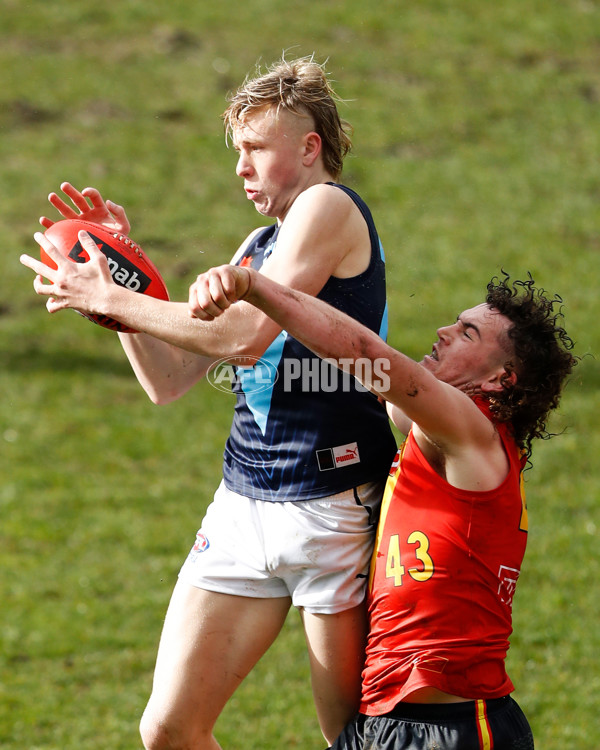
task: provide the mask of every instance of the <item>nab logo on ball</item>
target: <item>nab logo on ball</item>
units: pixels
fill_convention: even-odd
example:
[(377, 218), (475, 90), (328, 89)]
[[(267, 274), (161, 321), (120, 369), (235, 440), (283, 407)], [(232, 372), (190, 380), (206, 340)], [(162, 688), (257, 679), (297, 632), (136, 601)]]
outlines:
[[(115, 249), (105, 243), (91, 232), (89, 232), (90, 236), (107, 259), (111, 276), (116, 283), (132, 291), (143, 293), (147, 290), (151, 282), (150, 278)], [(86, 263), (90, 258), (78, 240), (69, 253), (69, 258), (78, 263)]]

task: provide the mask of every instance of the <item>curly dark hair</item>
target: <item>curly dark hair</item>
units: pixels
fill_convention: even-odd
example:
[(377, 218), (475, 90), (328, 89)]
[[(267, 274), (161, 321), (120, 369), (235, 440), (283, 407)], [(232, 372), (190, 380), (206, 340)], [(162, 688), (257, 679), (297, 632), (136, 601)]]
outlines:
[(269, 66), (264, 74), (258, 68), (254, 78), (247, 77), (241, 87), (229, 97), (230, 103), (223, 115), (227, 137), (253, 112), (268, 107), (283, 109), (301, 116), (310, 116), (314, 123), (314, 129), (322, 138), (323, 163), (328, 172), (337, 180), (342, 172), (343, 160), (351, 148), (351, 127), (338, 113), (337, 104), (340, 100), (330, 84), (324, 65), (317, 63), (312, 55), (289, 61), (284, 58)]
[(532, 441), (537, 438), (546, 439), (553, 435), (545, 428), (549, 413), (558, 406), (566, 379), (579, 359), (570, 353), (575, 345), (562, 325), (562, 298), (557, 295), (550, 297), (544, 289), (535, 287), (535, 282), (528, 272), (528, 280), (510, 280), (509, 274), (502, 270), (504, 278), (494, 277), (487, 286), (486, 303), (510, 320), (513, 324), (507, 331), (506, 351), (511, 353), (504, 367), (509, 375), (514, 372), (517, 377), (515, 385), (510, 384), (507, 376), (502, 393), (490, 397), (490, 408), (496, 419), (511, 424), (517, 442), (530, 457)]

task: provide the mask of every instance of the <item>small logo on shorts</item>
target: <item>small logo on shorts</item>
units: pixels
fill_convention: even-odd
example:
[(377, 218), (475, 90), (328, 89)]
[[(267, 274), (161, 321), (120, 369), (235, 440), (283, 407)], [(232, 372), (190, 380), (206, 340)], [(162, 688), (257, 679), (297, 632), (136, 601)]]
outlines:
[(359, 452), (357, 443), (354, 442), (349, 444), (316, 451), (317, 460), (320, 472), (355, 464), (360, 462)]
[(208, 539), (201, 531), (197, 531), (196, 540), (194, 545), (192, 549), (192, 554), (197, 554), (201, 553), (205, 551), (209, 548), (210, 544)]

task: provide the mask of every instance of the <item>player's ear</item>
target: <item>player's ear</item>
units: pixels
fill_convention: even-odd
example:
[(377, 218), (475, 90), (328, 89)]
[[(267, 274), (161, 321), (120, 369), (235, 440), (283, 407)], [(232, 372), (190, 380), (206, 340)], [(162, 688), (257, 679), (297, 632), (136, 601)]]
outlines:
[(510, 367), (501, 367), (482, 383), (481, 388), (482, 392), (489, 393), (499, 392), (506, 389), (511, 389), (516, 385), (517, 379), (517, 373)]
[(305, 134), (303, 146), (304, 147), (303, 156), (303, 164), (308, 167), (312, 166), (321, 152), (322, 148), (322, 140), (318, 133), (312, 131)]

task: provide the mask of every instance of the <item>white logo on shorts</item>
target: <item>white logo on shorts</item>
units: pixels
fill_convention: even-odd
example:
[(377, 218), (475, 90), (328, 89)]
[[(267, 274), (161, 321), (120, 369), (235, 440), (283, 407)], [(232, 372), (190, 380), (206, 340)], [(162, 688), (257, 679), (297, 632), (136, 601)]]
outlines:
[(359, 452), (357, 442), (331, 448), (318, 450), (316, 453), (319, 469), (321, 471), (325, 471), (359, 463), (360, 463)]

